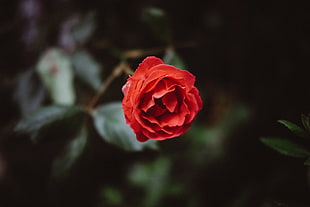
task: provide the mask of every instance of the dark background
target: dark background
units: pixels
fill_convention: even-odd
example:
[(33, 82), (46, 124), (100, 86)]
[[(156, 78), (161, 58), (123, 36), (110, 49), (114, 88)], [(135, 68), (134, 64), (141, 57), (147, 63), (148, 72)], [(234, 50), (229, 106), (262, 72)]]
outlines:
[[(295, 137), (276, 121), (284, 118), (300, 125), (300, 116), (310, 112), (309, 85), (309, 58), (310, 54), (309, 13), (308, 8), (299, 2), (277, 1), (233, 1), (225, 0), (197, 2), (193, 1), (164, 1), (160, 0), (128, 1), (113, 0), (107, 1), (39, 0), (35, 1), (39, 6), (35, 12), (28, 16), (22, 13), (21, 5), (23, 1), (13, 1), (3, 0), (0, 9), (0, 127), (0, 206), (117, 206), (100, 200), (98, 193), (105, 185), (116, 186), (124, 196), (123, 203), (118, 206), (139, 206), (139, 198), (143, 197), (143, 190), (138, 190), (126, 182), (126, 174), (132, 163), (155, 159), (159, 156), (168, 157), (172, 163), (170, 178), (181, 184), (185, 190), (179, 195), (163, 197), (156, 206), (252, 206), (268, 207), (273, 206), (310, 206), (309, 171), (303, 164), (303, 160), (282, 156), (263, 145), (258, 139), (264, 136)], [(188, 152), (188, 140), (169, 140), (161, 143), (161, 152), (150, 151), (134, 153), (127, 153), (106, 144), (95, 135), (92, 141), (94, 148), (91, 156), (70, 179), (55, 185), (51, 190), (48, 186), (48, 179), (51, 161), (57, 152), (58, 144), (33, 146), (30, 142), (11, 132), (15, 124), (21, 117), (14, 95), (17, 78), (19, 74), (28, 70), (37, 62), (39, 56), (46, 48), (56, 46), (59, 36), (59, 25), (69, 16), (76, 13), (96, 12), (97, 28), (91, 39), (85, 46), (106, 69), (106, 75), (118, 61), (103, 48), (96, 46), (96, 42), (105, 41), (121, 49), (126, 49), (166, 47), (165, 43), (158, 39), (141, 19), (141, 10), (149, 5), (163, 9), (169, 16), (175, 45), (194, 41), (195, 46), (176, 49), (192, 73), (197, 77), (196, 85), (199, 89), (204, 100), (204, 107), (197, 119), (197, 123), (206, 128), (219, 125), (225, 114), (236, 105), (241, 104), (250, 112), (248, 118), (242, 122), (235, 121), (237, 125), (224, 141), (225, 158), (215, 159), (194, 167), (184, 151)], [(125, 78), (119, 78), (112, 86), (111, 91), (118, 94), (119, 85), (124, 83)], [(37, 27), (40, 35), (25, 39), (26, 34), (31, 33), (31, 27)], [(134, 69), (144, 57), (130, 61)], [(119, 95), (110, 95), (108, 99), (119, 99), (123, 96)]]

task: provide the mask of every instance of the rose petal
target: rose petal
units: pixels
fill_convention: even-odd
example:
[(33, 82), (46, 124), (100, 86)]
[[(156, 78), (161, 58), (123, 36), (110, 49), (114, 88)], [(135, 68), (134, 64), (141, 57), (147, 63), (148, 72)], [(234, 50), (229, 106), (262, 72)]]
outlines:
[(149, 139), (162, 140), (174, 137), (174, 134), (168, 134), (163, 131), (159, 131), (155, 133), (152, 133), (144, 129), (143, 128), (142, 132), (145, 136), (151, 138)]
[[(156, 132), (163, 131), (165, 133), (170, 134), (175, 133), (172, 130), (167, 128), (167, 129), (164, 127), (159, 126), (157, 123), (152, 123), (154, 118), (150, 116), (149, 117), (145, 116), (142, 116), (143, 120), (144, 121), (143, 126), (148, 126), (143, 128), (144, 129), (145, 129), (149, 132), (154, 133), (158, 133)], [(151, 128), (151, 129), (149, 128), (150, 126)]]
[(136, 133), (136, 137), (138, 141), (143, 142), (147, 141), (149, 138), (146, 137), (143, 133), (139, 132), (140, 133)]
[(153, 67), (149, 70), (148, 70), (146, 75), (148, 83), (149, 82), (155, 80), (159, 78), (166, 78), (171, 79), (178, 82), (181, 86), (185, 86), (186, 88), (191, 89), (194, 84), (195, 80), (195, 76), (190, 73), (187, 71), (178, 69), (173, 66), (164, 64), (160, 64)]
[(148, 93), (144, 95), (141, 99), (140, 104), (140, 108), (145, 112), (147, 112), (148, 109), (155, 105), (155, 101), (154, 100), (151, 93)]
[(126, 96), (130, 87), (130, 85), (131, 81), (127, 81), (125, 85), (122, 87), (122, 91), (125, 96)]
[(145, 79), (147, 71), (151, 69), (153, 67), (159, 64), (163, 64), (163, 61), (160, 59), (154, 56), (150, 56), (150, 57), (145, 58), (139, 65), (135, 72), (131, 78), (136, 80), (139, 79)]
[(166, 88), (166, 84), (162, 81), (160, 81), (154, 89), (155, 92), (153, 93), (153, 97), (157, 99), (161, 98), (162, 97), (166, 94), (170, 92), (175, 90), (176, 89), (172, 87), (168, 89)]
[(177, 98), (175, 92), (172, 92), (168, 93), (162, 97), (162, 103), (165, 105), (169, 112), (174, 112), (178, 104)]
[(165, 83), (165, 88), (168, 90), (172, 89), (173, 88), (174, 88), (179, 85), (176, 81), (176, 80), (169, 78), (166, 77), (161, 80)]
[(195, 98), (196, 98), (197, 104), (199, 108), (200, 111), (203, 107), (203, 103), (201, 97), (200, 97), (198, 89), (195, 87), (193, 87), (191, 91), (189, 92), (193, 94), (194, 94)]
[(158, 104), (156, 104), (147, 111), (147, 114), (157, 117), (163, 114), (168, 110), (165, 108), (160, 107)]
[(187, 96), (188, 97), (185, 101), (188, 107), (191, 112), (187, 118), (186, 117), (186, 122), (188, 123), (193, 121), (197, 114), (200, 109), (202, 108), (201, 99), (197, 99), (197, 98), (194, 94), (191, 93), (187, 94)]
[(159, 121), (160, 125), (164, 127), (164, 126), (168, 126), (172, 127), (179, 126), (183, 125), (185, 120), (185, 116), (181, 116), (180, 114), (171, 113), (167, 113), (163, 115), (164, 116), (159, 117)]
[(157, 99), (161, 98), (163, 96), (167, 93), (167, 91), (165, 87), (165, 85), (161, 80), (156, 86), (154, 89), (155, 92), (153, 93), (153, 97)]
[[(170, 127), (170, 129), (172, 133), (167, 133), (163, 131), (159, 131), (156, 133), (151, 133), (146, 130), (142, 130), (142, 131), (145, 135), (151, 139), (158, 140), (158, 141), (173, 138), (179, 136), (188, 130), (190, 125), (183, 125), (185, 126), (178, 127), (174, 127), (172, 131)], [(168, 127), (165, 127), (165, 129), (166, 131)]]

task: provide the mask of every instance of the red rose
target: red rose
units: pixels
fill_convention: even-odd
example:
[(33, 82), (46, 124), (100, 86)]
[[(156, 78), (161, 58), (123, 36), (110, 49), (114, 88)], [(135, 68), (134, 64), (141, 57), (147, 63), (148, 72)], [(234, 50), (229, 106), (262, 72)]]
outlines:
[(162, 140), (179, 136), (184, 133), (189, 129), (191, 123), (195, 118), (199, 110), (202, 110), (202, 102), (197, 89), (194, 85), (195, 81), (195, 77), (187, 71), (178, 69), (173, 66), (165, 64), (161, 59), (154, 57), (147, 57), (139, 66), (133, 75), (128, 78), (127, 82), (122, 88), (124, 95), (122, 107), (123, 106), (126, 122), (134, 131), (138, 140), (143, 142), (149, 139)]

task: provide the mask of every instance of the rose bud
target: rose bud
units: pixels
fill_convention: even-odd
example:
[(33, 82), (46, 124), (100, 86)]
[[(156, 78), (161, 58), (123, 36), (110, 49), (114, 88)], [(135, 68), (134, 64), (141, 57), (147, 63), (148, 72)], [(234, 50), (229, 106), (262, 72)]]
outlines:
[(194, 85), (196, 77), (189, 72), (164, 63), (161, 59), (152, 56), (144, 59), (132, 76), (128, 78), (127, 83), (123, 86), (122, 90), (124, 94), (122, 105), (124, 112), (126, 123), (132, 128), (136, 135), (137, 140), (143, 142), (149, 139), (158, 140), (163, 140), (179, 136), (186, 132), (195, 118), (199, 110), (201, 110), (203, 105), (197, 89)]

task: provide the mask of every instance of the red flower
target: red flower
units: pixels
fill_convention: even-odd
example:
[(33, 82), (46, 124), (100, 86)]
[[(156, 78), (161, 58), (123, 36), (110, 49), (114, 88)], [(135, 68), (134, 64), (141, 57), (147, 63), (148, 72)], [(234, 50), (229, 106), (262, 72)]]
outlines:
[(187, 71), (178, 69), (173, 66), (165, 64), (161, 59), (154, 57), (147, 57), (139, 66), (133, 75), (128, 78), (127, 82), (122, 88), (124, 95), (122, 107), (123, 106), (126, 122), (134, 131), (138, 140), (143, 142), (149, 139), (162, 140), (179, 136), (186, 132), (189, 128), (191, 123), (195, 118), (199, 110), (202, 110), (202, 102), (197, 89), (194, 85), (195, 81), (195, 77)]

